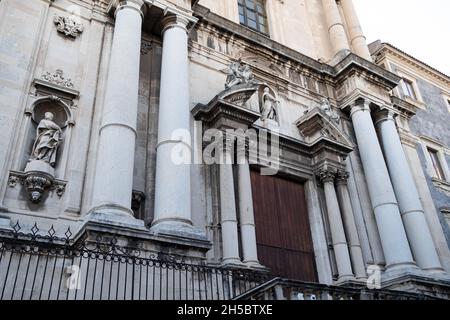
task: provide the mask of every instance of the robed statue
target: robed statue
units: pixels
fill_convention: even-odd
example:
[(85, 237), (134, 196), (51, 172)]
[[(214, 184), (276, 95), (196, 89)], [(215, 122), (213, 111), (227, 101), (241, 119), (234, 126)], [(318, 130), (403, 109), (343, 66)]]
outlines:
[(56, 155), (58, 147), (62, 141), (62, 131), (60, 127), (53, 121), (54, 115), (50, 112), (46, 112), (44, 117), (39, 123), (37, 128), (36, 139), (33, 145), (31, 156), (31, 160), (40, 160), (46, 162), (50, 164), (50, 166), (54, 167), (56, 163)]
[(277, 114), (277, 110), (276, 106), (279, 102), (279, 101), (275, 96), (270, 93), (270, 89), (267, 87), (263, 89), (262, 100), (262, 106), (261, 115), (262, 113), (261, 119), (264, 120), (275, 120), (276, 122)]

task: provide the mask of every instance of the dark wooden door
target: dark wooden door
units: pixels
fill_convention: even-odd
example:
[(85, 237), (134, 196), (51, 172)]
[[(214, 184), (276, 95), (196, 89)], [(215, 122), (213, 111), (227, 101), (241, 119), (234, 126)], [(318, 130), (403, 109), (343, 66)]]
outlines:
[(276, 176), (261, 176), (258, 171), (252, 171), (251, 176), (256, 229), (258, 256), (261, 263), (270, 268), (273, 274), (295, 280), (317, 282), (317, 275), (309, 221), (303, 184)]

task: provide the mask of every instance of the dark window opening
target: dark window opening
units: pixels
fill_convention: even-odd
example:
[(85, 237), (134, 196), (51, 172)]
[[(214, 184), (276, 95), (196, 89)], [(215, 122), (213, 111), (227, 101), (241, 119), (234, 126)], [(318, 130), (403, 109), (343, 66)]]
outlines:
[(269, 34), (268, 33), (267, 17), (264, 4), (264, 0), (238, 0), (239, 13), (240, 23), (250, 28), (265, 34)]

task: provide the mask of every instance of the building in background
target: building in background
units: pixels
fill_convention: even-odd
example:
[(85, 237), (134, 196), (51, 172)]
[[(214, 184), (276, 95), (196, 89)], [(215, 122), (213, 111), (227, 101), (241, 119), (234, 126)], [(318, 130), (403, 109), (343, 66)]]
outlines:
[[(448, 131), (441, 108), (449, 91), (448, 78), (411, 58), (394, 69), (369, 50), (351, 0), (199, 0), (4, 0), (0, 1), (0, 164), (0, 224), (1, 228), (0, 299), (276, 299), (348, 298), (357, 299), (450, 297), (450, 252), (442, 217), (448, 214), (448, 167), (445, 159)], [(418, 74), (434, 79), (434, 88), (420, 81)], [(391, 95), (399, 89), (410, 97)], [(389, 46), (380, 52), (400, 52)], [(417, 148), (419, 138), (425, 149)]]
[[(424, 190), (422, 201), (427, 203), (426, 207), (433, 208), (433, 200), (435, 209), (440, 213), (439, 217), (448, 243), (450, 243), (450, 231), (449, 227), (450, 217), (450, 173), (449, 169), (450, 157), (450, 132), (449, 128), (450, 118), (450, 77), (388, 43), (377, 41), (369, 45), (375, 63), (396, 74), (402, 78), (400, 84), (392, 93), (397, 99), (402, 99), (412, 112), (404, 117), (399, 118), (398, 124), (405, 150), (409, 148), (415, 148), (417, 153), (411, 152), (410, 164), (412, 166), (420, 160), (423, 170), (418, 170), (414, 173), (417, 185), (423, 186)], [(427, 186), (431, 193), (426, 192)]]

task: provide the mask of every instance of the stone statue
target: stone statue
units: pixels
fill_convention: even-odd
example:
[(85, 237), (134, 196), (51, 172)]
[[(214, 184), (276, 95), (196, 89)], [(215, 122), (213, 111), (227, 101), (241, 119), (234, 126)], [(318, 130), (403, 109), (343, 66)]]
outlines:
[(49, 166), (55, 167), (56, 161), (56, 157), (57, 149), (60, 144), (62, 140), (62, 131), (60, 127), (53, 121), (54, 115), (50, 112), (46, 112), (44, 118), (39, 123), (37, 129), (36, 139), (34, 143), (31, 155), (31, 160), (38, 160), (46, 162), (51, 165)]
[(279, 101), (275, 96), (270, 93), (270, 89), (267, 87), (265, 87), (262, 96), (262, 108), (261, 112), (262, 116), (261, 119), (264, 120), (268, 119), (269, 120), (275, 120), (276, 122), (277, 114), (276, 104), (280, 102)]
[(243, 66), (240, 62), (234, 62), (226, 69), (227, 75), (228, 73), (225, 86), (226, 90), (227, 89), (240, 84), (250, 84), (254, 83), (254, 76), (249, 66), (247, 65)]
[(320, 105), (320, 109), (326, 114), (329, 119), (337, 123), (341, 122), (340, 121), (340, 117), (338, 113), (334, 110), (332, 108), (328, 99), (329, 98), (322, 98), (321, 101)]

